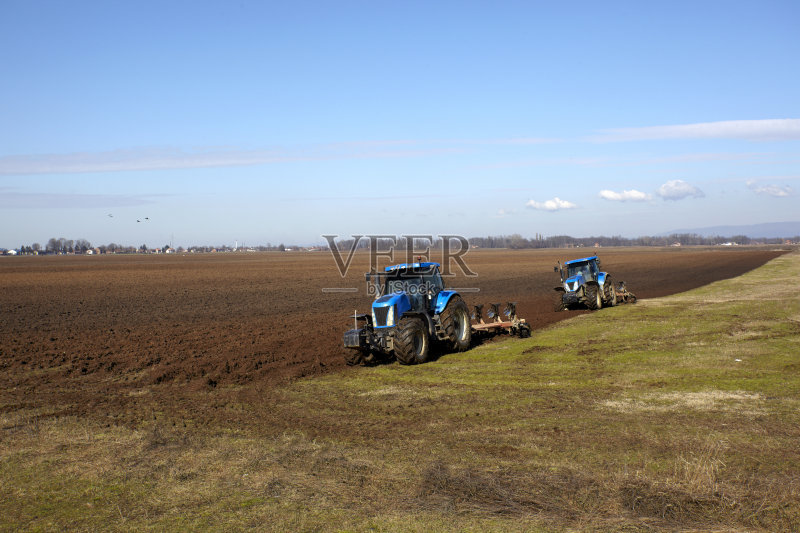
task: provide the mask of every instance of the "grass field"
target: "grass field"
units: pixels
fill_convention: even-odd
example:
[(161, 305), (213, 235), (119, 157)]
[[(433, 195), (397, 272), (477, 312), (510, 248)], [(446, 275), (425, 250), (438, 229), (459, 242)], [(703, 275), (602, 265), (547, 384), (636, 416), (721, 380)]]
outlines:
[(137, 390), (138, 425), (112, 425), (99, 418), (51, 417), (46, 409), (0, 406), (0, 530), (111, 530), (260, 529), (280, 531), (386, 531), (739, 530), (799, 531), (800, 523), (800, 254), (794, 251), (748, 274), (678, 295), (581, 315), (535, 332), (530, 339), (496, 342), (412, 368), (393, 365), (350, 369), (267, 389), (254, 384), (182, 392), (217, 414), (218, 424), (161, 409), (156, 388)]

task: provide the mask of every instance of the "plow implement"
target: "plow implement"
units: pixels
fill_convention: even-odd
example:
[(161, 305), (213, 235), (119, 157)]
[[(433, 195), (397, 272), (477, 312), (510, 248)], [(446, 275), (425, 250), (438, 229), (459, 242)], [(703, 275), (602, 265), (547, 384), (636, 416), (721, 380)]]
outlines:
[(616, 304), (631, 303), (635, 303), (637, 299), (634, 294), (627, 290), (626, 285), (624, 281), (620, 281), (614, 289), (616, 293)]
[(530, 337), (531, 333), (531, 327), (524, 319), (520, 319), (517, 315), (515, 302), (508, 302), (502, 313), (506, 319), (501, 318), (500, 307), (499, 303), (488, 304), (488, 309), (486, 313), (488, 322), (484, 319), (483, 312), (484, 305), (474, 305), (471, 317), (473, 321), (471, 328), (474, 335), (484, 335), (509, 334), (524, 338)]

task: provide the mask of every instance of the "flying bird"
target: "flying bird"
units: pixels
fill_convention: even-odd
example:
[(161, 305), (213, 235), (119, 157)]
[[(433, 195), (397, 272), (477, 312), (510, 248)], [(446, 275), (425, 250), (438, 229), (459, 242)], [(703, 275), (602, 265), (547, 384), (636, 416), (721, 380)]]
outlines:
[(137, 219), (136, 223), (137, 222), (138, 223), (142, 221)]
[(109, 214), (106, 216), (113, 218), (113, 214)]

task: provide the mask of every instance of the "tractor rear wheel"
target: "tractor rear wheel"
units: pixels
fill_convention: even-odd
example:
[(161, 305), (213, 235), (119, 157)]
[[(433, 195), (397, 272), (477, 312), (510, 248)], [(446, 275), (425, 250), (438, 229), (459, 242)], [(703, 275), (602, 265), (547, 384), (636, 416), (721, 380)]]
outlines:
[(446, 334), (446, 340), (452, 349), (459, 352), (465, 351), (469, 348), (471, 340), (471, 329), (469, 315), (469, 311), (464, 301), (458, 296), (454, 294), (448, 302), (446, 307), (439, 315), (442, 328)]
[(611, 277), (607, 276), (604, 283), (604, 287), (606, 294), (605, 302), (609, 307), (613, 307), (617, 305), (617, 295)]
[(416, 317), (404, 317), (398, 323), (394, 340), (394, 350), (395, 356), (399, 363), (407, 365), (427, 362), (429, 352), (429, 337), (427, 328), (421, 319)]
[(591, 310), (596, 310), (601, 309), (602, 305), (602, 299), (598, 284), (597, 285), (593, 283), (585, 286), (584, 292), (585, 290), (586, 303), (587, 307)]

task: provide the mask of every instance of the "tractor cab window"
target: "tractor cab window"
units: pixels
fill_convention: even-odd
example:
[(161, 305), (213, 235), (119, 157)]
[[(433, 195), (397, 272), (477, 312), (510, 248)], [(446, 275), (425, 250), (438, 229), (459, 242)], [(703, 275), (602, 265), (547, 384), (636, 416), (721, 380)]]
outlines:
[(399, 276), (387, 279), (386, 282), (384, 294), (389, 294), (402, 292), (409, 293), (419, 293), (423, 284), (422, 277), (417, 274), (403, 274)]
[(429, 291), (433, 293), (437, 293), (445, 288), (444, 286), (442, 278), (438, 270), (434, 268), (428, 273), (423, 276), (423, 280), (426, 284)]
[(586, 280), (597, 279), (597, 268), (594, 263), (584, 262), (583, 263), (571, 264), (567, 266), (567, 277), (570, 278), (580, 274)]
[(424, 271), (412, 271), (399, 273), (387, 279), (385, 283), (384, 294), (389, 294), (401, 292), (408, 293), (412, 295), (425, 295), (432, 294), (434, 295), (443, 289), (443, 281), (437, 269), (432, 269)]
[(583, 264), (577, 263), (579, 264), (572, 264), (568, 265), (567, 272), (567, 277), (569, 278), (579, 275), (577, 274), (582, 274), (586, 275), (583, 268), (587, 266), (584, 262)]
[(597, 279), (598, 277), (599, 272), (597, 264), (593, 261), (588, 265), (590, 269), (590, 275), (591, 279)]

